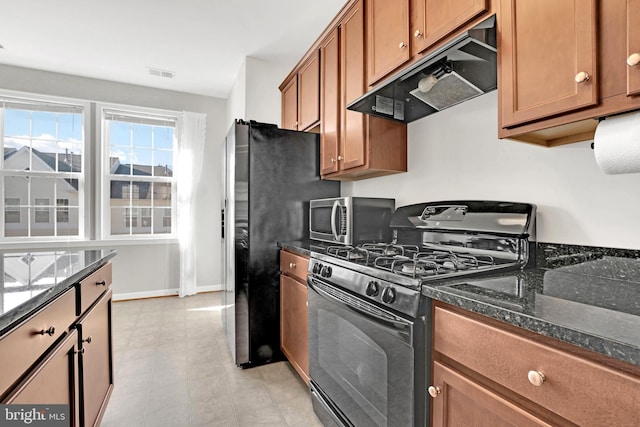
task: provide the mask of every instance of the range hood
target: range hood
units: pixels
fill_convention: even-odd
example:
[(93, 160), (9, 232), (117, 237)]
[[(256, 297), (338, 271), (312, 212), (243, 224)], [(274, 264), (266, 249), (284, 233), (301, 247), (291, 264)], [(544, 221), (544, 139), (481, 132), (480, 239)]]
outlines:
[(348, 109), (408, 123), (495, 89), (497, 85), (496, 19), (494, 15), (478, 25), (466, 31), (444, 46), (430, 53), (407, 69), (385, 80), (369, 92), (348, 105)]

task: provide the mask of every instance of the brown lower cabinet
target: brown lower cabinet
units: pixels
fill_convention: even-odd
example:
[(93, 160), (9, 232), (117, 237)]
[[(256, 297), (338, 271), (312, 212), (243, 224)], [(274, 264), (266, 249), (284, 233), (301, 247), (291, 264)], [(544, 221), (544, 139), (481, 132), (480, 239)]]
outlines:
[(111, 326), (111, 317), (112, 291), (108, 290), (93, 307), (89, 309), (78, 322), (78, 329), (80, 333), (80, 349), (79, 360), (80, 382), (80, 399), (82, 403), (80, 407), (80, 417), (83, 426), (91, 426), (98, 425), (106, 409), (106, 405), (113, 388), (113, 368)]
[(282, 351), (296, 371), (305, 382), (309, 384), (308, 324), (306, 270), (308, 265), (309, 259), (305, 257), (285, 251), (280, 251), (280, 266), (281, 274), (280, 278), (281, 346)]
[(637, 409), (640, 405), (640, 379), (637, 368), (540, 335), (457, 308), (436, 302), (433, 312), (433, 369), (432, 382), (428, 390), (431, 400), (432, 426), (577, 426), (638, 426)]
[[(1, 384), (0, 393), (0, 404), (69, 404), (70, 426), (99, 426), (113, 387), (111, 313), (112, 293), (110, 289), (111, 281), (111, 264), (108, 263), (69, 289), (15, 327), (0, 337), (0, 355), (3, 361), (0, 367)], [(85, 311), (79, 307), (88, 307)]]

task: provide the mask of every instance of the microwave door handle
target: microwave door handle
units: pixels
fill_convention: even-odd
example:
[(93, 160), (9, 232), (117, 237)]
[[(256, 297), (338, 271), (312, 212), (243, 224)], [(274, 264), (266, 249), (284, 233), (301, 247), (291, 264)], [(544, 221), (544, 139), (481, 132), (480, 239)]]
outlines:
[(331, 228), (333, 235), (334, 239), (339, 242), (339, 237), (337, 228), (336, 227), (336, 218), (338, 211), (339, 205), (339, 204), (338, 200), (334, 201), (331, 213)]

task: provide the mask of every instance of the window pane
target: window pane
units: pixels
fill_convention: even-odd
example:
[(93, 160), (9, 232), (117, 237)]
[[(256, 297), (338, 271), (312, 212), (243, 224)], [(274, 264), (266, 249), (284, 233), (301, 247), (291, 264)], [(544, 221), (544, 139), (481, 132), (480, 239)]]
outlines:
[(56, 131), (57, 113), (36, 111), (32, 111), (32, 137), (41, 139), (52, 140), (56, 140)]
[[(57, 180), (44, 178), (29, 178), (31, 185), (30, 193), (31, 201), (31, 206), (38, 205), (40, 199), (46, 199), (50, 202), (46, 204), (49, 205), (51, 200), (55, 200), (55, 185)], [(40, 204), (42, 201), (40, 200)]]
[(49, 223), (50, 205), (50, 200), (46, 198), (35, 198), (35, 207), (34, 211), (35, 215), (34, 217), (36, 223)]
[(169, 150), (173, 149), (173, 144), (174, 128), (166, 127), (154, 127), (154, 149), (165, 149)]
[(133, 124), (133, 146), (137, 147), (141, 147), (152, 148), (152, 126), (140, 124)]
[(74, 142), (81, 142), (83, 133), (82, 114), (64, 113), (58, 113), (58, 139), (62, 141)]
[(152, 155), (152, 150), (144, 149), (134, 149), (132, 154), (133, 164), (134, 162), (133, 171), (133, 175), (149, 176), (151, 175)]
[(126, 208), (120, 207), (114, 207), (112, 203), (111, 212), (111, 235), (126, 235), (130, 234), (130, 226), (128, 223), (128, 216), (127, 219), (127, 223), (125, 223), (126, 212)]
[(5, 117), (5, 136), (15, 136), (30, 137), (30, 112), (23, 110), (6, 109), (4, 117)]
[[(28, 211), (26, 207), (14, 208), (5, 207), (5, 222), (4, 231), (6, 237), (23, 237), (28, 235), (27, 220)], [(7, 217), (7, 212), (9, 209), (9, 217)]]
[(153, 173), (154, 176), (172, 176), (173, 164), (173, 151), (160, 151), (156, 150), (154, 153), (154, 165), (155, 165)]
[(62, 236), (73, 236), (78, 235), (79, 231), (78, 227), (79, 223), (79, 208), (75, 207), (71, 208), (57, 208), (57, 217), (56, 221), (57, 235)]
[(33, 207), (29, 208), (30, 212), (31, 224), (31, 236), (54, 236), (55, 226), (53, 222), (36, 222), (38, 216), (43, 208)]
[(151, 206), (152, 190), (152, 183), (141, 181), (131, 181), (130, 185), (132, 189), (132, 198), (131, 196), (133, 206)]
[(151, 226), (152, 222), (151, 213), (151, 208), (140, 208), (137, 209), (139, 217), (138, 227), (133, 228), (133, 233), (138, 234), (151, 234)]
[(108, 131), (109, 145), (113, 146), (126, 147), (131, 147), (131, 126), (129, 123), (125, 123), (116, 121), (108, 121)]
[(154, 212), (154, 223), (153, 230), (155, 234), (167, 234), (171, 233), (171, 208), (157, 208), (153, 210)]
[(153, 188), (153, 205), (156, 207), (171, 207), (171, 183), (154, 183)]

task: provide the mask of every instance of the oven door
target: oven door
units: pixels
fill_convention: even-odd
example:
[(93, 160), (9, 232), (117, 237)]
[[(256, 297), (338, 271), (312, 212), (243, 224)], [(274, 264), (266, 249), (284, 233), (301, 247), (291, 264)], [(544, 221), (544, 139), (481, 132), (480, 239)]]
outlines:
[(413, 322), (381, 309), (360, 298), (347, 293), (316, 277), (309, 275), (309, 365), (312, 388), (320, 389), (313, 397), (325, 402), (314, 402), (314, 408), (324, 407), (325, 411), (332, 411), (334, 420), (349, 420), (341, 424), (359, 427), (383, 426), (398, 427), (413, 426), (414, 410), (414, 377)]

